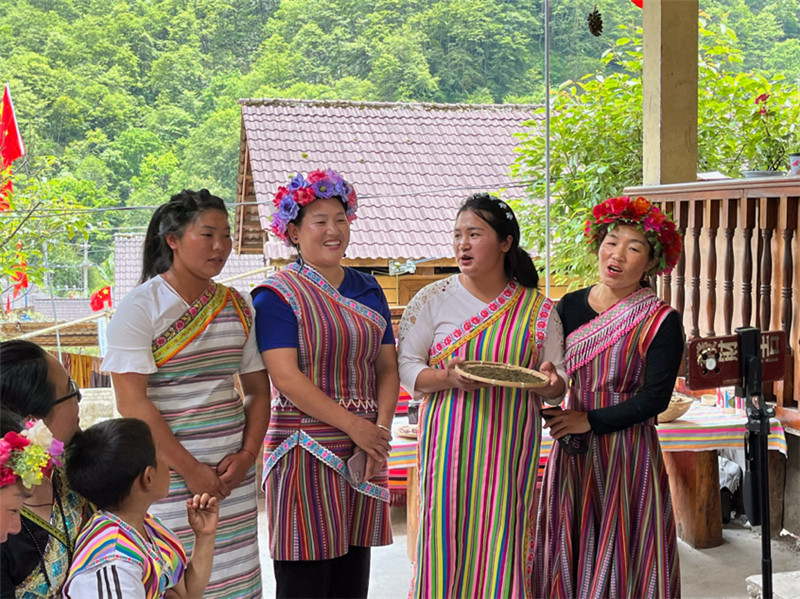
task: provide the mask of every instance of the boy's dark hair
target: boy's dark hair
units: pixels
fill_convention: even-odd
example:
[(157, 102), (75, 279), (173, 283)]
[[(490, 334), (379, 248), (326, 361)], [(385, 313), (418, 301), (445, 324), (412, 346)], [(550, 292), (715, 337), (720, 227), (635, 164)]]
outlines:
[(75, 434), (67, 451), (66, 472), (71, 488), (102, 509), (109, 510), (118, 507), (128, 495), (135, 480), (149, 466), (157, 466), (154, 441), (149, 427), (144, 421), (133, 418), (121, 418), (101, 422)]

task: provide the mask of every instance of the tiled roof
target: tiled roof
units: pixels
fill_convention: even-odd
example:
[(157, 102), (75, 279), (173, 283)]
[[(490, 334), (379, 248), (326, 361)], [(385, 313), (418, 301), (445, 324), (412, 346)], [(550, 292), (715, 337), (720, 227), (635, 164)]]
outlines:
[(243, 253), (263, 250), (267, 258), (288, 258), (288, 250), (274, 238), (264, 243), (272, 199), (278, 186), (287, 183), (290, 174), (328, 167), (339, 171), (354, 186), (359, 196), (358, 218), (353, 224), (347, 259), (429, 258), (450, 257), (452, 223), (457, 208), (465, 197), (478, 190), (495, 191), (511, 182), (508, 171), (515, 158), (516, 134), (523, 129), (521, 123), (531, 119), (535, 105), (477, 105), (335, 102), (270, 99), (266, 100), (242, 100), (242, 128), (237, 202), (259, 202), (257, 210), (247, 205), (236, 211), (235, 247)]
[[(49, 320), (54, 320), (54, 312), (60, 322), (73, 320), (89, 316), (93, 313), (91, 309), (90, 300), (84, 297), (64, 298), (56, 297), (52, 299), (46, 289), (32, 285), (27, 297), (22, 293), (16, 298), (9, 300), (12, 310), (29, 310), (42, 315)], [(6, 298), (3, 296), (3, 308), (5, 309)], [(12, 294), (8, 293), (9, 299)]]
[[(122, 234), (115, 236), (115, 284), (112, 297), (115, 306), (137, 285), (141, 275), (143, 236), (139, 235)], [(266, 278), (266, 274), (262, 272), (235, 279), (229, 282), (225, 280), (262, 268), (266, 265), (262, 255), (236, 255), (231, 253), (225, 266), (216, 280), (225, 282), (243, 292), (248, 292), (257, 284)]]

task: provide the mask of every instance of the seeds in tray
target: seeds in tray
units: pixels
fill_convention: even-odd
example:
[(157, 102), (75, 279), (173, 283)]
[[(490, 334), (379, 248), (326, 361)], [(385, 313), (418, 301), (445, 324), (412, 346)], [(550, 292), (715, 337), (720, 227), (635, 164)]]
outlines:
[(544, 384), (548, 381), (543, 377), (527, 371), (486, 364), (472, 363), (474, 364), (461, 364), (459, 368), (463, 371), (471, 375), (489, 379), (519, 383), (540, 384)]

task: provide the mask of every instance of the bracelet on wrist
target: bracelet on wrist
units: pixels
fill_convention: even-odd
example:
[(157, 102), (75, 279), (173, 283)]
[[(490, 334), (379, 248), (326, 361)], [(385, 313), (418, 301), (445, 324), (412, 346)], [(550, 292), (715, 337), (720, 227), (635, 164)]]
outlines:
[(253, 452), (248, 449), (243, 447), (241, 450), (241, 451), (246, 453), (250, 455), (254, 461), (256, 460), (256, 456)]
[(391, 435), (391, 429), (381, 424), (376, 424), (377, 427), (386, 431), (387, 433), (388, 431)]

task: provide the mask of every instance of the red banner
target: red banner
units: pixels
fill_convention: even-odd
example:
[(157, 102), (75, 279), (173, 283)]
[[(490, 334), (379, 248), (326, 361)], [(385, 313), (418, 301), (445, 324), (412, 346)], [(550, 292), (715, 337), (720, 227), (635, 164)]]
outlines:
[(0, 155), (2, 155), (2, 163), (3, 168), (8, 167), (12, 162), (25, 154), (25, 148), (17, 125), (9, 88), (8, 84), (6, 84), (0, 109)]

